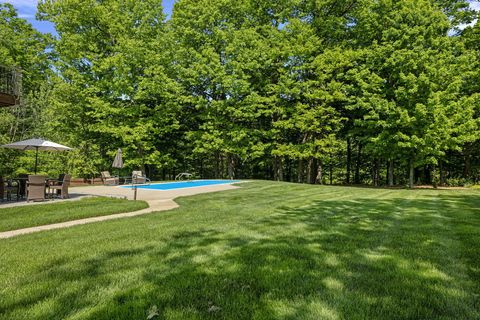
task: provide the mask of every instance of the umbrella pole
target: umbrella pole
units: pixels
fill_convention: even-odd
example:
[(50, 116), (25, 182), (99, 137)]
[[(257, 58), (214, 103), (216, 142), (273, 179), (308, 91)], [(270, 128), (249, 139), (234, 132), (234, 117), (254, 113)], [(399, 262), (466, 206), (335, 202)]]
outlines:
[(34, 171), (36, 175), (37, 172), (38, 158), (38, 147), (36, 147), (36, 151), (35, 162), (35, 167)]

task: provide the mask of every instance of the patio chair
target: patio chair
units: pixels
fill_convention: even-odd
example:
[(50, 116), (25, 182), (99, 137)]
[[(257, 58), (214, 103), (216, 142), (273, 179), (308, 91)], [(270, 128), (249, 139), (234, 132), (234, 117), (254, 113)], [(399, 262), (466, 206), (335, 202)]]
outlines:
[(59, 190), (60, 194), (60, 198), (62, 199), (66, 199), (69, 198), (68, 189), (68, 188), (70, 184), (71, 177), (69, 174), (65, 174), (64, 176), (63, 174), (63, 180), (58, 184), (52, 185), (48, 187), (50, 188), (48, 189), (53, 190), (53, 194), (57, 193)]
[(101, 174), (102, 180), (104, 185), (118, 185), (119, 183), (119, 177), (117, 176), (111, 176), (109, 172), (107, 171), (102, 171)]
[(17, 177), (19, 177), (18, 184), (18, 195), (20, 198), (24, 198), (26, 195), (26, 186), (28, 178), (28, 174), (21, 174)]
[[(54, 186), (61, 186), (63, 182), (65, 175), (66, 174), (59, 174), (59, 177), (56, 179), (49, 179), (48, 181), (48, 185), (49, 187)], [(60, 194), (61, 192), (61, 190), (59, 189), (55, 191), (57, 191), (57, 194)]]
[(45, 200), (46, 181), (46, 177), (41, 175), (29, 175), (28, 177), (27, 188), (27, 202), (32, 201), (41, 201)]
[[(13, 185), (11, 180), (9, 180), (5, 181), (3, 177), (0, 176), (0, 199), (1, 201), (5, 200), (10, 201), (12, 193), (16, 190), (18, 194), (18, 187)], [(18, 196), (17, 194), (17, 198), (18, 200)]]
[(4, 189), (6, 193), (7, 202), (12, 200), (12, 194), (14, 194), (16, 195), (16, 199), (18, 202), (19, 198), (19, 187), (18, 182), (11, 179), (8, 179), (4, 185)]
[(142, 171), (133, 171), (132, 174), (132, 184), (144, 184), (151, 181), (149, 179), (144, 175)]

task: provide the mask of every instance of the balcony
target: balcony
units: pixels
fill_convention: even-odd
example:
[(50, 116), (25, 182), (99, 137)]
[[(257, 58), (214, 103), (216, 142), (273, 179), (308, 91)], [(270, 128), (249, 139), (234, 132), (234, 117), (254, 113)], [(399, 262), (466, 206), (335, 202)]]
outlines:
[(20, 94), (21, 88), (21, 73), (17, 69), (3, 66), (0, 65), (0, 107), (15, 106), (19, 101)]

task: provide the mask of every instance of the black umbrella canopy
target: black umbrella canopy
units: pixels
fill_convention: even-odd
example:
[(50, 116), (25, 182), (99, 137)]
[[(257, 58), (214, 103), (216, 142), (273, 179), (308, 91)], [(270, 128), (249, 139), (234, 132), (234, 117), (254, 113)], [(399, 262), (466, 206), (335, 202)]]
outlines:
[(38, 159), (38, 151), (66, 151), (73, 150), (72, 148), (50, 141), (38, 138), (31, 139), (20, 141), (0, 146), (0, 147), (25, 151), (28, 150), (36, 150), (35, 165), (35, 173), (37, 173)]

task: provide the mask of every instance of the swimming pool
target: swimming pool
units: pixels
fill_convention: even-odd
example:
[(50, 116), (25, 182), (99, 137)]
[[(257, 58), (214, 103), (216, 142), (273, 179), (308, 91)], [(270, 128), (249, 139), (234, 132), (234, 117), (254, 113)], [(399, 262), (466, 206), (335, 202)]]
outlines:
[[(194, 180), (190, 181), (173, 182), (163, 183), (155, 183), (147, 185), (140, 185), (136, 187), (140, 189), (161, 190), (172, 190), (177, 189), (197, 187), (208, 186), (216, 185), (229, 184), (240, 182), (239, 180)], [(126, 188), (131, 188), (131, 186), (123, 186)]]

